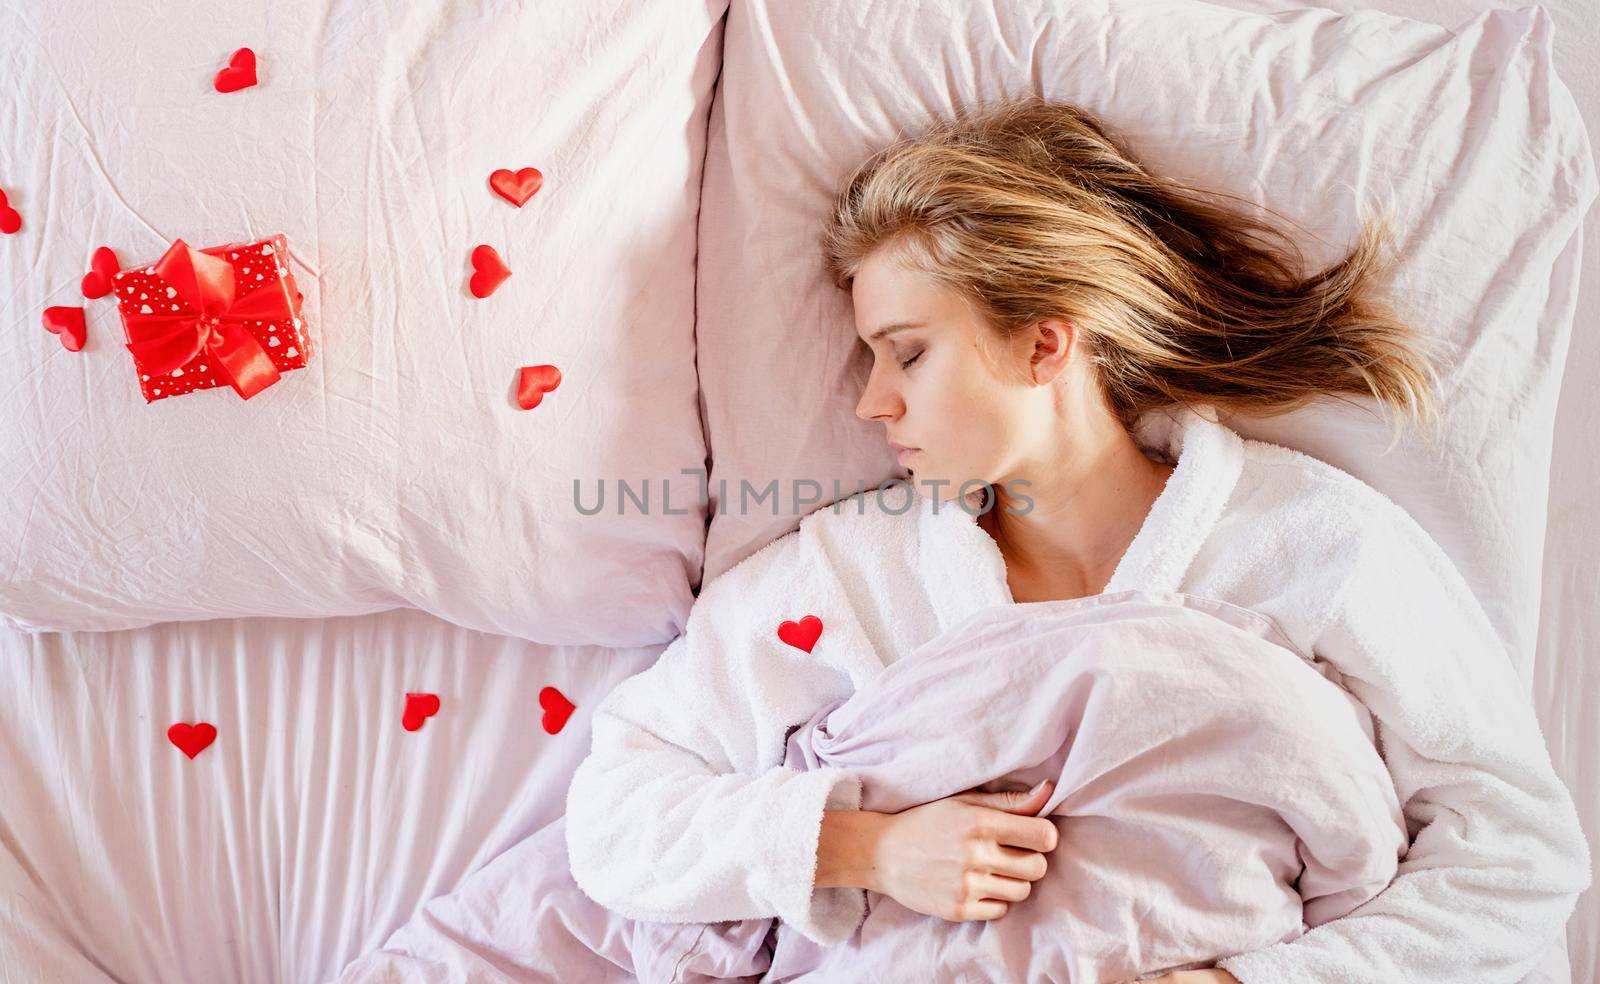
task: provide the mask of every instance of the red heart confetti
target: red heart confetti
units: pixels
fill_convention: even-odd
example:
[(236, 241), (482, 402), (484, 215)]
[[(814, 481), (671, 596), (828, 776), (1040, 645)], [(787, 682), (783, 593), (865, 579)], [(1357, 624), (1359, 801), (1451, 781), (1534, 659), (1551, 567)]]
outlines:
[(472, 294), (479, 298), (489, 297), (512, 273), (494, 249), (488, 245), (478, 245), (471, 254), (471, 262), (475, 272), (470, 279), (469, 286)]
[(543, 711), (542, 724), (547, 733), (553, 735), (561, 731), (576, 707), (556, 688), (548, 686), (542, 689), (539, 695), (539, 703)]
[(438, 713), (440, 706), (440, 701), (437, 695), (429, 693), (413, 693), (407, 692), (402, 724), (405, 730), (414, 732), (422, 727), (426, 719)]
[(256, 55), (250, 47), (243, 47), (232, 53), (228, 66), (215, 73), (214, 86), (219, 93), (231, 93), (257, 84)]
[(9, 207), (7, 198), (4, 190), (0, 188), (0, 233), (13, 234), (20, 230), (22, 222), (20, 214), (15, 210)]
[(192, 760), (213, 742), (217, 734), (216, 728), (212, 724), (203, 722), (193, 725), (181, 722), (172, 725), (167, 732), (168, 739)]
[(86, 340), (86, 328), (83, 307), (56, 306), (46, 308), (42, 315), (42, 322), (47, 331), (60, 336), (63, 347), (69, 351), (76, 352), (82, 349)]
[(798, 622), (792, 621), (783, 621), (776, 632), (780, 640), (789, 645), (810, 653), (823, 630), (823, 622), (816, 615), (807, 615)]
[(81, 292), (87, 298), (96, 299), (106, 296), (112, 289), (112, 279), (120, 270), (120, 263), (114, 251), (109, 247), (102, 246), (96, 249), (91, 260), (91, 269), (81, 280)]
[(558, 387), (562, 378), (559, 369), (553, 365), (521, 366), (519, 373), (517, 403), (524, 410), (531, 410), (540, 404), (545, 393), (552, 391)]
[(490, 184), (495, 192), (519, 208), (537, 192), (542, 185), (542, 174), (537, 168), (525, 167), (514, 173), (510, 170), (503, 168), (495, 170), (490, 177)]

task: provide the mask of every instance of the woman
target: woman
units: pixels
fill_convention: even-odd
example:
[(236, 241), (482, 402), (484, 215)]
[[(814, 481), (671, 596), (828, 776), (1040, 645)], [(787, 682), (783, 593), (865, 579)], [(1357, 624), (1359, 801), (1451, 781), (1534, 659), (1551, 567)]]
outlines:
[[(856, 413), (880, 424), (924, 497), (917, 509), (845, 525), (820, 511), (703, 590), (688, 631), (651, 669), (620, 684), (594, 712), (594, 747), (573, 778), (564, 830), (573, 878), (587, 896), (628, 918), (681, 924), (689, 944), (694, 922), (774, 916), (815, 943), (845, 940), (860, 921), (866, 889), (947, 921), (997, 920), (1026, 899), (1057, 845), (1052, 824), (1037, 815), (1051, 793), (963, 793), (889, 815), (859, 810), (860, 786), (836, 769), (797, 773), (781, 766), (783, 737), (816, 709), (849, 693), (888, 660), (984, 607), (1136, 590), (1181, 591), (1261, 613), (1336, 674), (1371, 713), (1412, 841), (1396, 877), (1376, 898), (1296, 938), (1159, 978), (1168, 982), (1517, 981), (1532, 968), (1590, 882), (1588, 854), (1569, 794), (1555, 775), (1532, 712), (1485, 615), (1436, 543), (1394, 503), (1348, 474), (1288, 449), (1238, 438), (1210, 408), (1272, 414), (1321, 398), (1367, 397), (1417, 421), (1432, 417), (1431, 374), (1417, 336), (1373, 299), (1380, 240), (1368, 229), (1349, 257), (1313, 277), (1301, 277), (1271, 245), (1278, 233), (1144, 170), (1101, 124), (1072, 107), (1029, 99), (958, 115), (865, 161), (840, 197), (825, 239), (828, 269), (854, 301), (856, 328), (873, 361)], [(742, 653), (745, 631), (702, 614), (764, 591), (848, 607), (848, 638), (833, 640), (834, 616), (802, 646)], [(627, 948), (607, 929), (611, 960)], [(979, 496), (995, 508), (971, 514)]]

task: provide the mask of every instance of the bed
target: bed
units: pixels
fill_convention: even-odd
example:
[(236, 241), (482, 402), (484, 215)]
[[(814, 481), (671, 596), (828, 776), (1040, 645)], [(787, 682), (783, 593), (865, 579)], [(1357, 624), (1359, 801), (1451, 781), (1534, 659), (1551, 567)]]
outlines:
[[(1139, 60), (1112, 43), (1159, 3), (1064, 4), (928, 5), (918, 30), (951, 43), (873, 65), (817, 50), (809, 17), (846, 23), (846, 4), (692, 3), (674, 18), (639, 0), (613, 0), (575, 12), (423, 2), (398, 11), (329, 0), (197, 13), (146, 0), (89, 25), (48, 10), (0, 10), (0, 94), (13, 124), (0, 134), (0, 186), (24, 224), (0, 242), (0, 462), (6, 475), (0, 542), (0, 981), (323, 981), (508, 847), (563, 813), (566, 782), (588, 745), (586, 709), (674, 638), (700, 585), (798, 524), (799, 516), (725, 513), (717, 479), (839, 475), (846, 493), (894, 474), (873, 433), (848, 413), (861, 377), (843, 299), (826, 295), (796, 244), (847, 164), (917, 114), (1022, 81), (1117, 71), (1139, 84)], [(1524, 180), (1557, 178), (1502, 285), (1552, 270), (1529, 289), (1430, 299), (1430, 312), (1477, 327), (1456, 337), (1459, 385), (1487, 409), (1441, 457), (1377, 458), (1359, 421), (1332, 415), (1236, 424), (1349, 466), (1416, 512), (1479, 590), (1535, 699), (1552, 753), (1593, 838), (1600, 833), (1600, 734), (1584, 695), (1598, 693), (1595, 487), (1600, 470), (1588, 452), (1600, 401), (1582, 381), (1600, 365), (1595, 277), (1596, 224), (1579, 224), (1596, 192), (1581, 121), (1600, 119), (1600, 77), (1578, 54), (1600, 41), (1600, 27), (1570, 0), (1483, 21), (1484, 3), (1327, 0), (1326, 32), (1357, 31), (1374, 85), (1436, 51), (1501, 35), (1544, 74), (1440, 73), (1440, 84), (1522, 92), (1560, 75), (1528, 130)], [(131, 270), (181, 235), (198, 248), (283, 232), (314, 340), (310, 361), (246, 401), (225, 386), (148, 403), (123, 349), (118, 308), (77, 295), (92, 247), (114, 243)], [(1237, 116), (1194, 120), (1207, 151), (1278, 168), (1209, 175), (1145, 88), (1149, 115), (1121, 114), (1135, 142), (1175, 171), (1287, 209), (1335, 239), (1354, 213), (1314, 221), (1319, 189), (1292, 185), (1293, 146), (1252, 148)], [(573, 475), (655, 478), (682, 508), (584, 516), (569, 508)], [(1600, 904), (1591, 890), (1535, 980), (1593, 980), (1600, 971)], [(1252, 15), (1243, 49), (1269, 51), (1289, 8), (1238, 0), (1202, 7), (1209, 18)], [(86, 306), (89, 344), (73, 353), (38, 328), (46, 306)], [(1086, 16), (1109, 22), (1100, 63), (1051, 60)], [(492, 171), (539, 163), (546, 183), (519, 206), (494, 191)], [(487, 297), (473, 292), (474, 244), (497, 244), (513, 272)], [(1507, 230), (1438, 222), (1434, 258)], [(255, 85), (224, 93), (216, 85), (244, 44), (260, 59)], [(562, 381), (524, 409), (518, 368), (559, 365)], [(1336, 51), (1302, 51), (1291, 77), (1309, 79)], [(1270, 118), (1307, 125), (1319, 118), (1310, 102)], [(887, 28), (871, 22), (849, 27), (868, 45)]]
[[(349, 958), (375, 946), (417, 906), (561, 814), (567, 779), (587, 750), (586, 710), (617, 681), (648, 666), (660, 650), (541, 645), (461, 628), (424, 612), (403, 609), (373, 615), (311, 619), (241, 619), (168, 623), (140, 630), (9, 637), (0, 772), (5, 778), (5, 928), (0, 959), (6, 981), (313, 981), (329, 979)], [(171, 746), (165, 732), (172, 723), (213, 721), (220, 734), (192, 760)], [(407, 693), (434, 694), (439, 708), (411, 732), (404, 721)], [(556, 694), (575, 708), (561, 721)]]

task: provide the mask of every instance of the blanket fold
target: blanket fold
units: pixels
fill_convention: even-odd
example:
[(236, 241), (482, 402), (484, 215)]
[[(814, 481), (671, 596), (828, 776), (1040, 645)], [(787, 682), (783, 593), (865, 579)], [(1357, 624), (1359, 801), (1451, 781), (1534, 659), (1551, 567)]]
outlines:
[[(1379, 893), (1394, 875), (1408, 839), (1392, 781), (1371, 740), (1371, 722), (1361, 705), (1298, 653), (1268, 619), (1230, 605), (1178, 594), (1129, 591), (1074, 600), (985, 610), (888, 666), (855, 694), (820, 711), (788, 738), (786, 768), (847, 770), (862, 780), (861, 808), (890, 814), (973, 788), (1027, 788), (1047, 777), (1057, 784), (1041, 815), (1052, 817), (1061, 835), (1045, 876), (999, 920), (953, 923), (918, 913), (871, 893), (867, 914), (850, 940), (826, 947), (780, 928), (768, 980), (958, 979), (1108, 981), (1209, 964), (1217, 958), (1288, 940), (1349, 911)], [(715, 931), (761, 938), (751, 927), (720, 924)]]

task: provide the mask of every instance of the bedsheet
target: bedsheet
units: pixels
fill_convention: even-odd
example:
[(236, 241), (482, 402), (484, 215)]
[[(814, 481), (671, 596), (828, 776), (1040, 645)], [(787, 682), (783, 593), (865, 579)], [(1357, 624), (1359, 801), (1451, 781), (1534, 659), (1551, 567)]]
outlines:
[[(377, 947), (426, 900), (451, 891), (465, 876), (562, 814), (569, 777), (589, 747), (588, 712), (611, 686), (651, 664), (661, 650), (544, 646), (456, 627), (419, 611), (406, 610), (317, 620), (253, 619), (174, 623), (111, 633), (28, 634), (0, 629), (0, 983), (326, 981), (358, 954)], [(168, 740), (167, 729), (178, 722), (214, 724), (216, 738), (192, 759)], [(404, 721), (407, 692), (436, 694), (439, 708), (411, 732)], [(575, 707), (556, 734), (560, 703), (546, 687), (559, 691)]]

